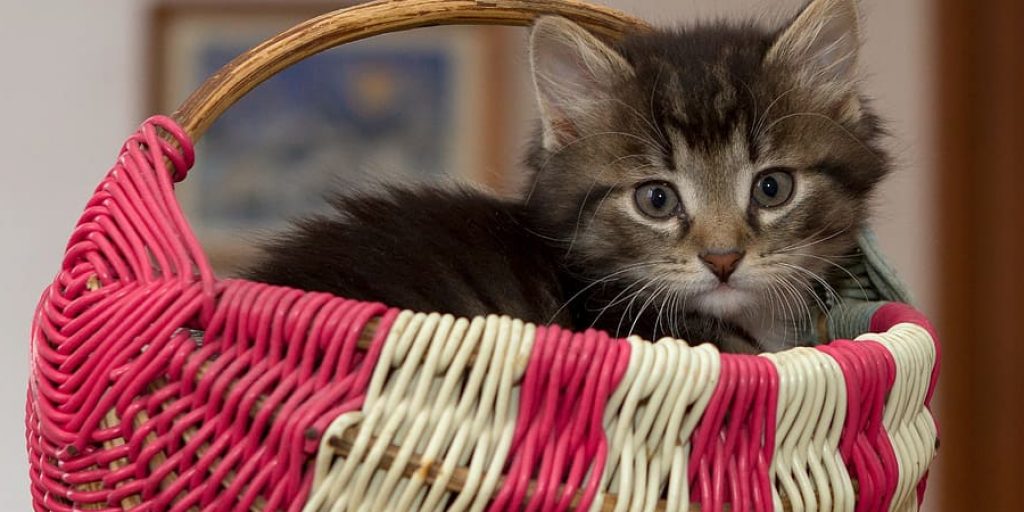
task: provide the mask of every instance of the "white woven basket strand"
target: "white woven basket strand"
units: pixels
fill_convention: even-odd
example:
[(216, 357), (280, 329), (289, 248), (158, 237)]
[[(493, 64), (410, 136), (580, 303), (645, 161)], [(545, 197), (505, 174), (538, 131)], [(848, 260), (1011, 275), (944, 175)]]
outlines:
[[(427, 428), (435, 431), (428, 441), (419, 443), (422, 465), (441, 460), (441, 467), (433, 482), (428, 482), (426, 472), (420, 471), (413, 474), (402, 494), (388, 509), (399, 509), (411, 506), (417, 496), (425, 495), (422, 509), (431, 510), (440, 506), (448, 495), (447, 484), (455, 467), (463, 462), (463, 456), (466, 449), (465, 440), (469, 430), (467, 419), (472, 412), (470, 408), (474, 405), (478, 406), (477, 414), (491, 412), (493, 397), (480, 384), (482, 377), (477, 373), (467, 385), (465, 394), (461, 397), (456, 394), (460, 377), (466, 369), (467, 358), (455, 367), (421, 369), (420, 381), (415, 393), (422, 394), (429, 390), (431, 401), (424, 404), (426, 415), (434, 419)], [(498, 336), (489, 320), (483, 322), (483, 334), (481, 344), (486, 347), (481, 354), (486, 358), (477, 363), (488, 371), (500, 371), (493, 362), (501, 359), (501, 344), (509, 341)], [(442, 359), (449, 343), (447, 338), (428, 357)], [(473, 350), (477, 346), (470, 344), (466, 348)], [(429, 488), (423, 487), (429, 483)]]
[[(516, 386), (522, 378), (535, 336), (535, 327), (507, 317), (476, 318), (471, 321), (446, 316), (402, 313), (395, 324), (375, 369), (362, 413), (345, 414), (332, 424), (323, 438), (340, 437), (350, 428), (360, 429), (355, 445), (373, 440), (371, 449), (354, 447), (347, 457), (337, 457), (330, 446), (321, 450), (313, 492), (305, 510), (400, 510), (415, 508), (427, 510), (483, 510), (497, 487), (514, 432), (518, 403)], [(457, 498), (449, 505), (449, 482), (456, 469), (465, 469), (467, 477)], [(408, 478), (401, 476), (414, 455), (419, 457), (421, 468), (434, 467), (435, 460), (441, 462), (430, 479), (425, 471), (418, 471)], [(391, 445), (400, 447), (387, 471), (379, 469), (382, 456)]]
[[(402, 476), (413, 455), (419, 453), (425, 460), (432, 460), (435, 452), (431, 450), (425, 435), (430, 432), (435, 432), (434, 438), (444, 431), (445, 417), (432, 414), (434, 411), (426, 406), (427, 400), (436, 397), (437, 401), (443, 403), (448, 397), (440, 393), (434, 377), (438, 371), (444, 350), (453, 334), (459, 332), (453, 329), (456, 320), (449, 315), (441, 317), (431, 341), (431, 347), (437, 347), (427, 353), (423, 364), (415, 378), (416, 383), (409, 401), (410, 410), (418, 412), (410, 423), (411, 428), (400, 432), (399, 436), (403, 439), (395, 444), (401, 448), (383, 478), (382, 484), (377, 490), (371, 510), (384, 510), (388, 508), (387, 503), (399, 497), (405, 497), (410, 504), (419, 493), (423, 480), (418, 473), (408, 480), (402, 480)], [(430, 506), (428, 501), (422, 506), (429, 510)], [(425, 338), (422, 333), (419, 339)]]
[[(362, 460), (352, 457), (345, 464), (355, 466), (351, 481), (347, 482), (349, 494), (348, 508), (335, 508), (338, 512), (358, 507), (363, 501), (364, 492), (372, 496), (378, 489), (371, 487), (371, 480), (393, 439), (397, 435), (410, 408), (410, 404), (402, 399), (419, 366), (420, 359), (429, 345), (440, 319), (439, 315), (416, 314), (405, 334), (386, 346), (373, 377), (364, 407), (371, 410), (360, 429), (360, 435), (372, 433), (376, 435), (371, 448)], [(394, 378), (388, 380), (385, 368), (389, 360), (402, 364), (401, 371), (397, 371)], [(384, 424), (377, 432), (378, 420)], [(380, 390), (386, 380), (387, 388)], [(375, 399), (379, 399), (383, 406), (377, 404)], [(387, 393), (388, 389), (396, 392)]]
[(853, 490), (850, 476), (838, 458), (838, 446), (846, 409), (846, 388), (841, 368), (831, 357), (815, 349), (797, 348), (785, 352), (763, 356), (775, 363), (779, 376), (779, 395), (776, 431), (776, 452), (770, 471), (771, 478), (774, 483), (773, 498), (776, 508), (782, 509), (782, 495), (788, 497), (792, 511), (813, 510), (853, 510)]
[[(668, 504), (671, 510), (686, 510), (689, 506), (689, 496), (686, 459), (689, 438), (706, 407), (717, 384), (720, 365), (719, 353), (710, 344), (693, 348), (678, 340), (667, 338), (653, 344), (636, 337), (629, 339), (631, 354), (628, 368), (605, 408), (605, 428), (609, 435), (609, 457), (600, 485), (601, 490), (591, 507), (592, 511), (600, 510), (605, 488), (616, 495), (616, 510), (649, 510), (656, 506), (662, 489), (673, 480), (683, 487), (669, 486), (672, 491)], [(654, 455), (648, 468), (647, 454)]]
[[(470, 471), (475, 480), (464, 484), (463, 493), (470, 497), (476, 495), (476, 487), (483, 484), (483, 492), (488, 495), (495, 488), (507, 455), (515, 424), (517, 403), (513, 398), (514, 386), (519, 380), (526, 367), (518, 364), (532, 347), (535, 332), (532, 326), (527, 326), (520, 321), (503, 317), (499, 320), (490, 316), (488, 322), (493, 332), (493, 325), (499, 322), (500, 333), (495, 343), (499, 348), (491, 360), (489, 374), (496, 376), (488, 381), (488, 388), (476, 410), (469, 435), (457, 436), (456, 444), (451, 448), (442, 466), (445, 483), (457, 466), (466, 466), (468, 461)], [(451, 509), (460, 510), (470, 504), (460, 495)], [(435, 482), (432, 495), (439, 498), (445, 491), (445, 486)], [(462, 401), (457, 408), (469, 412), (470, 402)], [(481, 509), (487, 504), (479, 499), (473, 508)], [(488, 471), (486, 480), (479, 482), (484, 470)], [(476, 449), (471, 451), (476, 438)]]
[(397, 349), (394, 357), (403, 359), (401, 370), (396, 372), (397, 378), (393, 379), (393, 391), (384, 402), (389, 416), (381, 433), (376, 438), (373, 449), (362, 466), (354, 483), (353, 502), (362, 505), (356, 510), (362, 510), (370, 503), (374, 503), (391, 496), (396, 492), (397, 478), (388, 478), (377, 469), (388, 448), (393, 445), (400, 446), (398, 458), (402, 459), (401, 465), (395, 464), (397, 470), (401, 471), (419, 444), (419, 436), (423, 435), (429, 415), (422, 402), (427, 390), (411, 385), (415, 382), (421, 383), (420, 377), (432, 370), (427, 367), (432, 360), (436, 362), (437, 356), (424, 358), (429, 347), (442, 347), (448, 330), (443, 328), (444, 322), (439, 314), (430, 314), (425, 320), (415, 336), (401, 338), (407, 343)]
[[(482, 510), (487, 506), (489, 498), (497, 489), (513, 439), (518, 409), (518, 390), (515, 386), (521, 381), (526, 370), (526, 365), (535, 341), (536, 331), (534, 325), (526, 325), (517, 320), (514, 325), (521, 325), (521, 335), (514, 336), (509, 340), (513, 343), (509, 348), (508, 356), (503, 362), (495, 420), (485, 431), (486, 437), (497, 441), (488, 453), (486, 458), (480, 458), (475, 461), (480, 470), (487, 469), (479, 490), (473, 495), (474, 501), (471, 510), (478, 511)], [(488, 416), (481, 414), (476, 419), (482, 424)], [(501, 321), (509, 321), (506, 317)]]
[[(322, 439), (321, 448), (318, 458), (318, 477), (322, 474), (321, 470), (326, 465), (330, 465), (329, 473), (323, 479), (315, 478), (313, 495), (306, 505), (306, 510), (320, 510), (321, 505), (330, 507), (326, 510), (337, 511), (345, 510), (352, 492), (357, 492), (352, 485), (344, 485), (351, 482), (364, 456), (371, 448), (371, 434), (376, 424), (383, 415), (382, 408), (368, 407), (379, 395), (386, 381), (386, 370), (390, 364), (378, 364), (374, 371), (362, 412), (343, 414), (329, 426)], [(390, 331), (379, 361), (390, 361), (396, 352), (402, 353), (422, 325), (426, 315), (403, 312), (396, 320)], [(339, 438), (349, 429), (354, 427), (359, 429), (352, 451), (342, 464), (334, 464), (333, 448), (328, 444), (331, 438)]]
[(892, 511), (909, 503), (916, 503), (916, 487), (935, 454), (934, 444), (937, 434), (932, 416), (927, 408), (921, 407), (926, 397), (936, 356), (934, 343), (926, 330), (914, 324), (905, 323), (895, 326), (886, 333), (861, 335), (858, 340), (876, 340), (890, 351), (896, 364), (896, 379), (883, 418), (883, 424), (890, 437), (899, 466), (900, 479), (892, 504)]

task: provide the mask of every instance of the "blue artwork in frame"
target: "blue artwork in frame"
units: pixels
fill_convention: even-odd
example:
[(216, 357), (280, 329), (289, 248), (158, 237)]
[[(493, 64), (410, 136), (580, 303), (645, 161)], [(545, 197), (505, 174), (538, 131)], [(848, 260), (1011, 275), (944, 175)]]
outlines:
[[(367, 171), (392, 176), (413, 173), (420, 179), (439, 177), (451, 172), (446, 138), (453, 135), (452, 56), (439, 49), (340, 48), (313, 57), (281, 72), (242, 99), (211, 127), (201, 148), (204, 186), (197, 190), (198, 215), (223, 227), (249, 228), (272, 225), (282, 219), (310, 212), (313, 201), (329, 189), (367, 180)], [(206, 75), (214, 72), (245, 48), (210, 46), (204, 52), (202, 69)]]
[[(396, 181), (408, 182), (461, 181), (491, 183), (496, 167), (493, 157), (501, 145), (493, 113), (495, 83), (490, 77), (496, 39), (482, 27), (437, 27), (367, 39), (323, 52), (287, 68), (249, 92), (214, 122), (197, 146), (197, 164), (176, 192), (189, 220), (216, 269), (228, 273), (247, 263), (254, 254), (255, 242), (295, 218), (327, 209), (324, 195), (333, 190), (361, 189), (372, 183)], [(322, 6), (283, 4), (273, 8), (247, 8), (231, 3), (215, 8), (182, 6), (170, 1), (156, 17), (157, 87), (154, 93), (154, 111), (169, 112), (226, 63), (275, 34), (324, 10)]]

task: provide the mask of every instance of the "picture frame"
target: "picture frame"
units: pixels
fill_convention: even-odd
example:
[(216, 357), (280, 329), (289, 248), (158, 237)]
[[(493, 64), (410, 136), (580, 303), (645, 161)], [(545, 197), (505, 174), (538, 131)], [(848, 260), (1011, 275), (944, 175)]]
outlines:
[[(196, 147), (196, 164), (186, 180), (176, 186), (180, 204), (218, 274), (232, 274), (254, 262), (258, 245), (296, 218), (328, 210), (325, 193), (358, 190), (376, 183), (460, 182), (484, 187), (501, 194), (508, 188), (509, 156), (518, 150), (509, 135), (508, 74), (514, 72), (508, 32), (497, 27), (452, 26), (421, 29), (346, 44), (296, 64), (254, 89), (216, 121)], [(203, 2), (166, 0), (151, 6), (147, 102), (150, 113), (170, 114), (204, 80), (232, 58), (297, 23), (356, 2)]]

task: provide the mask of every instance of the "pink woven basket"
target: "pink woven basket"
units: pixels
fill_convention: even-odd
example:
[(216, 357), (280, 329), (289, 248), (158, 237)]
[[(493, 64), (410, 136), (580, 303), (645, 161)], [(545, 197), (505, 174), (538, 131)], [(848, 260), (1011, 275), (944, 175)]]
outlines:
[[(415, 313), (328, 295), (215, 277), (174, 196), (173, 183), (184, 179), (193, 162), (193, 143), (237, 99), (274, 73), (318, 51), (376, 34), (427, 25), (465, 23), (527, 24), (539, 14), (565, 15), (610, 38), (645, 24), (617, 12), (568, 1), (409, 0), (366, 4), (309, 20), (239, 57), (204, 84), (172, 117), (149, 118), (124, 144), (116, 163), (95, 191), (70, 238), (60, 273), (42, 295), (32, 329), (32, 371), (25, 414), (32, 494), (36, 510), (404, 510), (415, 509), (568, 510), (725, 510), (913, 510), (919, 505), (937, 437), (929, 406), (938, 370), (938, 348), (929, 322), (907, 305), (875, 302), (849, 310), (857, 339), (762, 356), (721, 355), (711, 346), (690, 347), (680, 340), (616, 340), (598, 332), (575, 333), (501, 317), (465, 319)], [(837, 322), (832, 335), (845, 335)]]

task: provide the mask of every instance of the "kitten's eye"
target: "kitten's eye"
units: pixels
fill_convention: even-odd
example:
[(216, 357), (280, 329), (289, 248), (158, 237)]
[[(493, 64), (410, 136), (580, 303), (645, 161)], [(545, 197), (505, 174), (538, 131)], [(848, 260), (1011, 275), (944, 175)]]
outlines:
[(771, 169), (760, 174), (755, 180), (752, 191), (753, 200), (760, 206), (764, 208), (772, 208), (784, 205), (792, 197), (794, 190), (794, 179), (792, 174), (789, 170), (781, 169)]
[(647, 216), (657, 219), (664, 219), (679, 213), (681, 205), (677, 192), (669, 185), (662, 182), (649, 182), (641, 184), (636, 188), (634, 196), (635, 202), (640, 212)]

